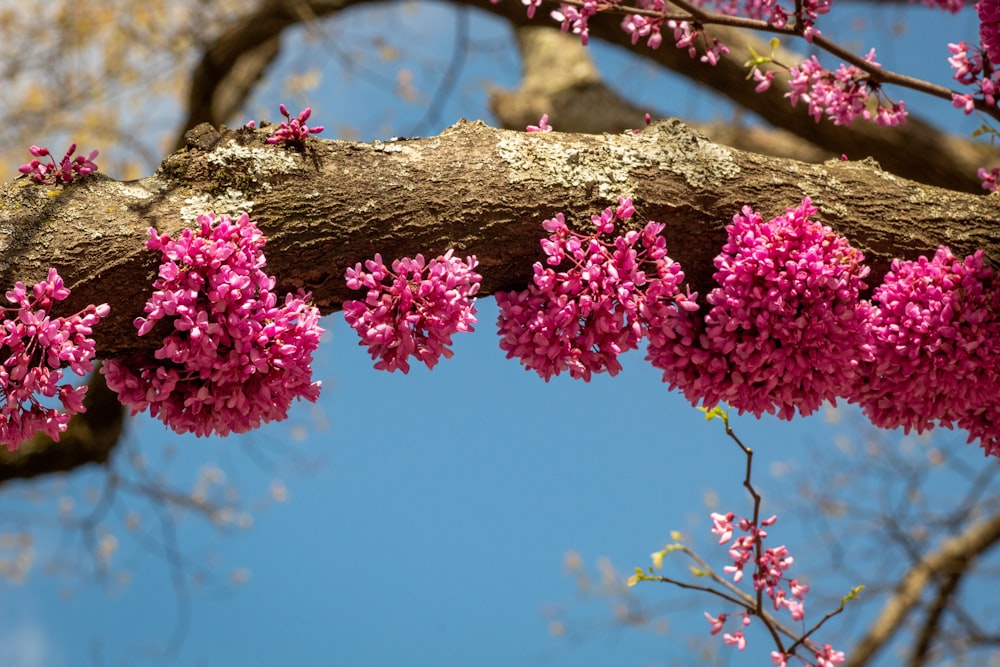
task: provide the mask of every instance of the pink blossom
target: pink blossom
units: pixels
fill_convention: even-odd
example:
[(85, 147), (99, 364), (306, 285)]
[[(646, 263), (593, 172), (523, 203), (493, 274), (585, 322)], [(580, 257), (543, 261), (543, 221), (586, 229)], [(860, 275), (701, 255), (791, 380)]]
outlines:
[(541, 117), (537, 126), (533, 125), (529, 125), (525, 128), (527, 132), (539, 132), (543, 133), (550, 132), (554, 129), (548, 124), (548, 114), (543, 114)]
[(841, 651), (834, 650), (829, 644), (825, 644), (821, 650), (814, 652), (817, 663), (817, 667), (833, 667), (845, 661), (845, 654)]
[(725, 633), (723, 636), (723, 641), (728, 645), (733, 645), (737, 646), (738, 650), (742, 651), (746, 648), (747, 642), (743, 632), (739, 631), (734, 633)]
[(706, 618), (711, 627), (710, 634), (715, 635), (722, 631), (728, 614), (722, 613), (716, 616), (713, 616), (707, 612), (703, 612)]
[(818, 211), (807, 197), (800, 206), (767, 222), (748, 206), (734, 218), (722, 253), (715, 259), (717, 288), (708, 295), (709, 310), (704, 317), (686, 308), (662, 319), (659, 330), (650, 329), (647, 359), (664, 371), (664, 381), (680, 389), (691, 402), (712, 406), (725, 401), (741, 412), (772, 413), (789, 420), (795, 413), (810, 414), (823, 403), (848, 394), (858, 377), (858, 360), (871, 359), (867, 328), (870, 307), (858, 300), (868, 269), (862, 263), (863, 255), (830, 229), (810, 219)]
[(295, 117), (293, 118), (284, 104), (279, 104), (279, 111), (286, 118), (274, 132), (266, 141), (270, 144), (282, 143), (288, 146), (304, 148), (306, 139), (312, 134), (317, 134), (323, 132), (325, 128), (321, 126), (309, 127), (306, 123), (311, 114), (311, 108), (307, 107)]
[[(6, 299), (16, 307), (3, 308), (6, 313), (0, 338), (4, 359), (0, 367), (0, 441), (12, 451), (39, 431), (58, 441), (60, 433), (65, 431), (71, 415), (85, 410), (82, 402), (87, 390), (87, 385), (60, 384), (63, 368), (67, 368), (81, 376), (93, 370), (96, 343), (88, 337), (96, 324), (110, 312), (108, 305), (89, 305), (79, 312), (68, 317), (52, 318), (50, 313), (55, 303), (64, 300), (70, 295), (56, 269), (50, 268), (46, 279), (32, 286), (30, 297), (25, 285), (19, 281), (6, 294)], [(62, 405), (62, 410), (42, 404), (44, 398), (50, 403), (57, 398)]]
[(613, 236), (616, 222), (629, 219), (635, 212), (630, 198), (620, 198), (618, 206), (592, 218), (597, 231), (587, 235), (569, 231), (562, 214), (543, 222), (543, 228), (551, 234), (541, 242), (548, 267), (535, 263), (533, 282), (522, 292), (498, 293), (500, 345), (509, 358), (517, 357), (526, 368), (534, 370), (547, 381), (553, 376), (567, 370), (572, 377), (588, 381), (593, 373), (617, 374), (622, 369), (617, 357), (623, 352), (637, 347), (644, 334), (644, 329), (677, 309), (684, 298), (678, 291), (684, 275), (679, 266), (667, 256), (662, 223), (648, 222), (641, 230)]
[[(824, 114), (837, 125), (850, 125), (855, 118), (873, 119), (873, 115), (866, 106), (872, 91), (880, 97), (880, 89), (871, 82), (867, 73), (857, 67), (841, 64), (835, 72), (822, 67), (816, 57), (812, 56), (789, 70), (789, 92), (785, 94), (795, 107), (800, 100), (807, 104), (810, 113), (818, 123)], [(904, 103), (891, 103), (886, 107), (880, 98), (873, 121), (881, 125), (904, 125), (907, 113)], [(876, 67), (874, 48), (864, 58)]]
[(1000, 0), (980, 0), (975, 4), (980, 22), (979, 30), (981, 43), (989, 61), (995, 65), (1000, 65)]
[[(86, 156), (80, 155), (72, 157), (77, 148), (76, 143), (71, 143), (63, 158), (57, 163), (48, 148), (31, 145), (29, 151), (35, 159), (19, 167), (21, 173), (30, 176), (31, 180), (39, 184), (70, 183), (77, 177), (82, 177), (97, 171), (98, 167), (94, 161), (99, 154), (98, 150), (93, 150)], [(37, 158), (48, 157), (49, 161), (46, 165)]]
[(850, 399), (858, 402), (875, 425), (886, 428), (903, 427), (907, 432), (912, 429), (922, 432), (938, 424), (951, 427), (957, 423), (964, 427), (973, 414), (985, 412), (1000, 386), (1000, 305), (993, 271), (986, 263), (981, 250), (961, 260), (942, 245), (931, 260), (921, 256), (917, 261), (895, 260), (882, 285), (875, 289), (872, 299), (879, 305), (873, 314), (871, 327), (875, 357), (864, 365), (865, 382), (857, 385)]
[(368, 347), (377, 369), (407, 373), (411, 356), (433, 368), (441, 357), (450, 358), (453, 333), (474, 331), (476, 307), (474, 298), (482, 277), (474, 271), (478, 263), (475, 257), (459, 260), (450, 249), (446, 254), (433, 259), (427, 265), (419, 253), (413, 260), (407, 257), (394, 261), (390, 271), (378, 253), (375, 258), (346, 271), (347, 287), (356, 290), (367, 289), (365, 301), (348, 301), (342, 306), (346, 321), (361, 337), (360, 344)]
[(561, 4), (559, 10), (553, 10), (550, 15), (553, 19), (560, 22), (562, 32), (570, 32), (580, 36), (582, 45), (587, 45), (589, 41), (588, 19), (599, 11), (598, 3), (592, 0), (587, 0), (580, 6)]
[(998, 190), (998, 177), (1000, 177), (1000, 168), (992, 168), (988, 171), (984, 168), (979, 168), (977, 173), (982, 182), (982, 188), (992, 193)]
[(172, 324), (157, 351), (106, 362), (102, 369), (109, 385), (134, 414), (146, 409), (178, 433), (194, 432), (197, 436), (246, 432), (266, 422), (285, 419), (293, 399), (317, 400), (321, 383), (312, 381), (311, 360), (323, 330), (318, 326), (319, 311), (309, 303), (309, 293), (288, 293), (282, 301), (273, 291), (276, 281), (265, 273), (264, 236), (245, 213), (237, 220), (212, 214), (198, 216), (198, 230), (185, 229), (177, 239), (150, 227), (147, 248), (161, 252), (159, 275), (144, 309), (148, 317), (134, 320), (140, 336), (150, 333), (163, 319)]

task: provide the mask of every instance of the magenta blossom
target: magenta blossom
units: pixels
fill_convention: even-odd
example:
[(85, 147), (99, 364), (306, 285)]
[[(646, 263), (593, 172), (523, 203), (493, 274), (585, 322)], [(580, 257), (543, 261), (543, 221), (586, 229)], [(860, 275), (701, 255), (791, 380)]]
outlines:
[[(275, 130), (273, 135), (266, 140), (268, 144), (275, 144), (282, 143), (286, 145), (300, 148), (304, 147), (306, 139), (312, 134), (317, 134), (323, 132), (325, 128), (321, 126), (309, 127), (306, 123), (311, 114), (311, 108), (306, 108), (293, 118), (284, 104), (280, 104), (279, 109), (286, 121), (280, 123), (279, 129)], [(247, 127), (253, 127), (248, 122)]]
[(895, 260), (882, 285), (874, 290), (873, 299), (878, 305), (871, 323), (875, 360), (865, 366), (866, 382), (857, 386), (850, 400), (858, 402), (874, 424), (886, 428), (903, 427), (921, 432), (939, 424), (950, 428), (956, 424), (975, 432), (989, 452), (1000, 433), (996, 428), (994, 400), (1000, 388), (1000, 299), (994, 274), (980, 250), (962, 260), (942, 245), (931, 260), (921, 256), (917, 261)]
[(411, 356), (433, 368), (441, 356), (449, 358), (454, 354), (450, 348), (453, 333), (473, 331), (476, 320), (475, 296), (482, 278), (474, 270), (478, 263), (475, 257), (468, 257), (464, 262), (449, 252), (426, 263), (420, 253), (413, 259), (407, 257), (394, 261), (390, 271), (378, 253), (362, 267), (361, 262), (345, 273), (349, 289), (368, 291), (365, 300), (344, 302), (343, 311), (347, 322), (361, 337), (360, 344), (368, 347), (377, 369), (407, 373)]
[(1000, 66), (1000, 0), (979, 0), (976, 5), (980, 23), (979, 31), (981, 43), (989, 61), (994, 65)]
[[(837, 71), (830, 71), (821, 66), (815, 56), (811, 56), (799, 65), (790, 69), (789, 92), (785, 94), (794, 106), (801, 100), (807, 104), (810, 115), (818, 122), (824, 114), (837, 125), (849, 125), (858, 117), (872, 120), (881, 126), (892, 126), (904, 124), (907, 114), (904, 102), (889, 102), (887, 107), (881, 98), (880, 88), (872, 84), (867, 73), (857, 67), (841, 64)], [(868, 108), (868, 100), (874, 92), (878, 102), (874, 115)], [(873, 48), (864, 58), (873, 65), (880, 66), (875, 60), (875, 52)]]
[(543, 114), (540, 119), (538, 125), (529, 125), (525, 128), (527, 132), (536, 133), (545, 133), (550, 132), (554, 129), (548, 124), (548, 114)]
[[(6, 313), (0, 338), (4, 360), (0, 366), (0, 440), (11, 452), (39, 430), (58, 442), (60, 433), (65, 431), (72, 414), (85, 411), (82, 401), (87, 391), (87, 385), (60, 384), (63, 369), (67, 367), (81, 377), (92, 370), (96, 344), (89, 337), (93, 328), (110, 310), (107, 304), (89, 306), (69, 317), (51, 318), (50, 312), (54, 304), (67, 298), (70, 293), (53, 267), (46, 278), (29, 290), (20, 280), (5, 296), (15, 307), (2, 308)], [(44, 405), (41, 399), (57, 399), (62, 405), (62, 410)]]
[[(27, 175), (37, 184), (71, 183), (77, 176), (83, 177), (97, 171), (98, 167), (94, 161), (99, 154), (98, 150), (93, 150), (86, 156), (80, 155), (72, 157), (77, 147), (76, 143), (71, 143), (63, 158), (57, 163), (47, 147), (31, 146), (28, 151), (36, 158), (28, 163), (20, 166), (19, 171), (23, 174)], [(48, 157), (49, 161), (46, 165), (37, 158)]]
[(872, 359), (867, 330), (870, 307), (858, 300), (868, 269), (862, 265), (863, 255), (830, 229), (811, 219), (817, 210), (806, 197), (800, 206), (767, 222), (748, 206), (734, 217), (723, 252), (715, 259), (717, 288), (706, 297), (710, 307), (704, 318), (687, 308), (666, 319), (656, 337), (651, 331), (647, 359), (664, 371), (664, 381), (680, 388), (691, 402), (712, 406), (722, 401), (756, 416), (777, 411), (780, 418), (789, 419), (797, 412), (807, 416), (824, 402), (847, 394), (858, 378), (858, 361)]
[(140, 336), (152, 332), (164, 320), (169, 323), (163, 343), (153, 354), (143, 354), (106, 362), (103, 367), (108, 385), (135, 414), (145, 409), (178, 433), (194, 432), (197, 436), (246, 432), (266, 422), (286, 419), (292, 399), (317, 400), (321, 383), (312, 381), (311, 360), (323, 331), (318, 325), (319, 311), (309, 303), (309, 293), (288, 294), (281, 301), (273, 291), (276, 280), (265, 273), (264, 236), (245, 213), (238, 220), (201, 214), (197, 230), (186, 229), (175, 239), (150, 227), (147, 248), (161, 252), (161, 263), (153, 294), (144, 306), (148, 317), (134, 321)]
[(572, 377), (588, 381), (593, 373), (617, 374), (622, 367), (617, 357), (623, 352), (637, 347), (649, 322), (666, 316), (680, 307), (690, 307), (689, 298), (680, 294), (679, 287), (684, 277), (680, 265), (668, 258), (662, 223), (648, 222), (641, 231), (630, 231), (614, 236), (615, 222), (628, 220), (636, 213), (631, 199), (622, 196), (617, 207), (591, 217), (596, 230), (588, 235), (571, 232), (562, 214), (541, 223), (550, 236), (541, 242), (548, 267), (536, 262), (532, 284), (525, 291), (495, 294), (500, 310), (498, 321), (500, 345), (509, 358), (517, 357), (526, 368), (534, 370), (547, 381), (553, 376), (567, 370)]

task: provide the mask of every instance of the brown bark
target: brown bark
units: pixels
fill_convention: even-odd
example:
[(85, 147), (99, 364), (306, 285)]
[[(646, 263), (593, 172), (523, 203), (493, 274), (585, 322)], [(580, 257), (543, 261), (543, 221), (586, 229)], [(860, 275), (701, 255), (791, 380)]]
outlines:
[(590, 215), (625, 193), (634, 197), (641, 218), (664, 222), (671, 255), (682, 263), (692, 285), (702, 294), (711, 286), (712, 259), (724, 241), (724, 226), (744, 204), (773, 216), (809, 195), (820, 206), (822, 218), (867, 253), (876, 280), (894, 257), (912, 258), (945, 243), (963, 254), (982, 247), (993, 262), (1000, 260), (1000, 203), (993, 197), (967, 195), (913, 183), (888, 174), (869, 162), (832, 162), (814, 165), (744, 153), (708, 142), (676, 121), (665, 121), (639, 132), (616, 135), (533, 134), (493, 129), (479, 123), (462, 122), (434, 138), (371, 144), (311, 139), (306, 153), (264, 143), (267, 132), (246, 130), (215, 132), (203, 125), (191, 134), (191, 146), (168, 157), (154, 176), (130, 183), (95, 177), (64, 188), (31, 185), (23, 180), (4, 186), (0, 200), (0, 285), (36, 281), (55, 265), (73, 291), (65, 310), (72, 312), (88, 303), (109, 302), (113, 312), (94, 334), (102, 357), (157, 346), (152, 337), (136, 338), (132, 320), (140, 315), (158, 264), (155, 254), (143, 248), (148, 226), (176, 234), (198, 212), (233, 213), (248, 208), (268, 237), (269, 270), (278, 275), (282, 289), (308, 288), (325, 314), (355, 296), (344, 287), (343, 270), (378, 251), (388, 258), (453, 249), (480, 257), (484, 292), (524, 287), (539, 256), (540, 221), (562, 210), (575, 225), (586, 226)]
[(1000, 514), (995, 514), (987, 519), (968, 526), (962, 533), (943, 542), (938, 549), (928, 554), (905, 574), (897, 586), (893, 595), (886, 601), (881, 612), (870, 625), (867, 633), (853, 645), (844, 667), (860, 667), (869, 663), (902, 627), (909, 614), (917, 607), (927, 588), (941, 577), (952, 577), (972, 569), (977, 558), (983, 555), (1000, 541)]

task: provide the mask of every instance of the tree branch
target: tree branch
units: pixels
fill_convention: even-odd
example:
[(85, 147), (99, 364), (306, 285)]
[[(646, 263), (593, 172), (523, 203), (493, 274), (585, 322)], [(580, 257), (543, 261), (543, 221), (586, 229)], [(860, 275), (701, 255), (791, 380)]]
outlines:
[(36, 281), (54, 265), (74, 292), (64, 307), (71, 313), (89, 303), (112, 303), (112, 312), (94, 334), (102, 357), (156, 347), (155, 335), (138, 340), (131, 320), (141, 315), (159, 259), (143, 247), (150, 224), (173, 235), (206, 210), (234, 214), (248, 208), (268, 237), (269, 270), (278, 276), (283, 289), (308, 288), (325, 314), (356, 295), (345, 288), (344, 269), (380, 251), (387, 258), (454, 249), (479, 256), (484, 293), (526, 286), (539, 255), (540, 221), (561, 211), (577, 225), (589, 225), (589, 216), (625, 194), (634, 196), (640, 216), (665, 223), (670, 254), (682, 264), (693, 287), (703, 294), (711, 287), (712, 260), (725, 240), (724, 227), (744, 204), (772, 217), (809, 195), (821, 208), (822, 218), (867, 253), (875, 282), (894, 257), (912, 258), (947, 243), (959, 254), (982, 248), (995, 264), (1000, 258), (1000, 202), (991, 197), (965, 195), (905, 181), (866, 162), (836, 162), (814, 165), (745, 153), (713, 144), (676, 121), (667, 121), (635, 134), (610, 135), (532, 134), (494, 129), (465, 121), (432, 138), (372, 144), (311, 139), (306, 155), (264, 142), (266, 130), (215, 131), (204, 125), (189, 134), (190, 147), (167, 157), (153, 177), (128, 183), (96, 176), (62, 189), (31, 185), (22, 180), (0, 190), (0, 285)]
[(995, 514), (989, 518), (968, 527), (964, 532), (946, 541), (936, 550), (925, 557), (902, 578), (893, 595), (885, 604), (881, 612), (871, 625), (866, 635), (848, 651), (845, 667), (859, 667), (868, 663), (902, 626), (906, 618), (919, 601), (926, 587), (940, 575), (951, 577), (971, 567), (977, 557), (984, 553), (1000, 541), (1000, 514)]

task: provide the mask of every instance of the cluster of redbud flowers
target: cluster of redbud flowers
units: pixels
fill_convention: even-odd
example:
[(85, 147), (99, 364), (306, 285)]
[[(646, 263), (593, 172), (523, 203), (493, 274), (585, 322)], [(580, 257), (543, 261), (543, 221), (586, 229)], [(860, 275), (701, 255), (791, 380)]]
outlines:
[(474, 271), (478, 263), (475, 256), (460, 260), (451, 250), (427, 263), (420, 253), (414, 258), (405, 257), (393, 262), (390, 270), (379, 255), (346, 271), (347, 286), (354, 290), (367, 290), (365, 299), (348, 301), (342, 306), (346, 321), (361, 337), (360, 345), (367, 346), (377, 369), (407, 373), (411, 356), (433, 369), (441, 356), (451, 358), (452, 335), (461, 332), (471, 332), (476, 321), (475, 295), (480, 287), (481, 276)]
[(284, 420), (293, 399), (317, 400), (321, 383), (312, 381), (311, 361), (323, 331), (318, 325), (319, 314), (306, 292), (289, 293), (281, 300), (274, 291), (276, 280), (265, 273), (264, 236), (246, 214), (233, 221), (229, 216), (199, 215), (197, 230), (185, 229), (177, 239), (149, 228), (148, 249), (159, 251), (162, 259), (153, 293), (145, 305), (146, 317), (134, 320), (140, 336), (168, 326), (161, 346), (152, 353), (107, 361), (102, 368), (109, 385), (134, 414), (146, 409), (178, 433), (192, 432), (198, 435), (241, 433), (256, 428), (264, 422)]
[[(47, 147), (31, 146), (29, 151), (34, 158), (30, 162), (20, 166), (18, 171), (28, 176), (37, 184), (71, 183), (77, 176), (85, 176), (99, 170), (94, 161), (99, 154), (98, 150), (93, 150), (86, 156), (80, 155), (73, 157), (77, 147), (77, 143), (72, 143), (63, 157), (58, 163)], [(38, 160), (45, 157), (49, 158), (47, 163)]]
[[(763, 592), (772, 603), (775, 611), (786, 610), (794, 622), (803, 622), (805, 615), (805, 597), (810, 588), (796, 579), (786, 580), (786, 573), (791, 567), (794, 561), (785, 545), (763, 548), (763, 542), (768, 536), (767, 528), (777, 521), (776, 515), (761, 521), (759, 526), (749, 519), (729, 513), (711, 513), (713, 525), (711, 532), (719, 536), (719, 545), (728, 544), (729, 555), (733, 563), (722, 570), (732, 576), (734, 584), (742, 582), (747, 564), (753, 567), (752, 583), (755, 593)], [(816, 667), (831, 667), (844, 662), (844, 652), (834, 650), (829, 644), (818, 646), (806, 641), (806, 647), (814, 653)], [(739, 631), (723, 633), (723, 640), (727, 645), (735, 646), (741, 651), (746, 648), (747, 640), (743, 629), (751, 624), (750, 613), (743, 613)], [(722, 633), (729, 615), (724, 613), (713, 615), (706, 611), (705, 616), (711, 627), (710, 634), (715, 635)], [(793, 655), (772, 651), (771, 655), (772, 663), (784, 667)], [(811, 664), (800, 658), (804, 664)]]
[[(72, 414), (86, 411), (83, 402), (87, 385), (60, 384), (65, 367), (81, 376), (93, 370), (95, 343), (90, 337), (93, 328), (110, 310), (108, 304), (90, 305), (70, 317), (51, 317), (51, 311), (54, 304), (67, 298), (71, 294), (54, 268), (49, 270), (47, 278), (29, 289), (20, 281), (4, 296), (14, 307), (2, 307), (5, 316), (0, 344), (4, 358), (0, 367), (0, 440), (11, 451), (40, 431), (58, 442), (60, 433), (65, 431)], [(61, 410), (51, 405), (56, 399), (62, 404)], [(40, 398), (51, 399), (50, 405), (43, 404)]]
[[(306, 140), (311, 134), (318, 134), (324, 131), (324, 126), (317, 126), (309, 127), (306, 122), (312, 113), (311, 108), (307, 107), (293, 118), (284, 103), (279, 105), (279, 111), (286, 118), (266, 141), (270, 144), (281, 144), (302, 149)], [(251, 120), (244, 126), (250, 128), (256, 128), (256, 121)]]
[(614, 236), (615, 223), (629, 221), (635, 213), (631, 198), (621, 197), (617, 206), (592, 217), (595, 230), (586, 235), (569, 230), (561, 213), (541, 224), (550, 235), (541, 242), (548, 267), (536, 262), (532, 284), (524, 291), (495, 294), (500, 313), (498, 322), (500, 345), (509, 358), (517, 357), (526, 368), (534, 370), (547, 381), (553, 376), (567, 370), (572, 377), (589, 380), (592, 373), (605, 371), (614, 376), (622, 368), (617, 355), (638, 346), (644, 335), (644, 327), (665, 307), (673, 310), (675, 306), (697, 308), (689, 296), (680, 294), (679, 287), (684, 278), (679, 266), (667, 257), (666, 243), (661, 233), (665, 225), (650, 221), (640, 231), (632, 230)]
[(661, 223), (647, 222), (642, 229), (615, 235), (615, 224), (631, 220), (635, 212), (632, 200), (620, 197), (618, 206), (591, 217), (595, 229), (587, 235), (570, 230), (561, 214), (542, 223), (549, 236), (541, 241), (547, 264), (535, 263), (532, 283), (522, 292), (498, 293), (500, 348), (547, 380), (564, 371), (588, 381), (593, 373), (615, 374), (622, 368), (617, 356), (647, 340), (647, 360), (664, 371), (664, 381), (683, 392), (692, 403), (712, 406), (724, 401), (742, 413), (775, 414), (784, 419), (812, 413), (824, 402), (841, 398), (859, 404), (876, 426), (922, 431), (936, 425), (966, 429), (991, 454), (1000, 456), (1000, 411), (989, 398), (1000, 393), (1000, 281), (979, 252), (963, 259), (942, 246), (933, 258), (895, 262), (871, 301), (860, 298), (868, 271), (862, 254), (829, 228), (812, 219), (818, 211), (809, 199), (768, 221), (747, 206), (727, 226), (728, 241), (715, 260), (717, 286), (707, 296), (704, 310), (690, 290), (681, 290), (684, 275), (679, 264), (668, 258)]

